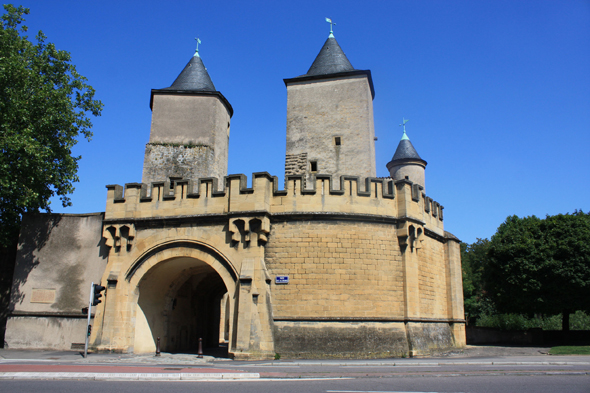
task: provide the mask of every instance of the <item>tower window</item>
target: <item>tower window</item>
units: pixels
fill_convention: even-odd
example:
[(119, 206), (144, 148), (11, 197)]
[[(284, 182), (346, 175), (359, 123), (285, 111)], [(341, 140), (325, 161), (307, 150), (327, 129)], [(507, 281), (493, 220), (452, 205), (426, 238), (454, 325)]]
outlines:
[(317, 170), (317, 161), (310, 161), (310, 172), (317, 172), (318, 168)]
[(341, 138), (340, 136), (336, 136), (335, 138), (334, 136), (334, 143), (336, 146), (340, 146), (341, 144)]

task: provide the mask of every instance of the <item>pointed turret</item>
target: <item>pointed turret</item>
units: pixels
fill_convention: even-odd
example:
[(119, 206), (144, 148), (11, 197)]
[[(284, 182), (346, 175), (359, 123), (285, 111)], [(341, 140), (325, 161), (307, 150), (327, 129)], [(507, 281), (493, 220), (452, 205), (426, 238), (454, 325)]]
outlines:
[(332, 33), (331, 33), (329, 37), (325, 42), (323, 46), (307, 73), (306, 76), (325, 75), (349, 71), (353, 71), (355, 70), (339, 45)]
[(404, 129), (404, 132), (393, 157), (391, 161), (410, 160), (418, 160), (426, 162), (421, 158), (415, 149)]
[(190, 91), (208, 91), (212, 92), (216, 91), (215, 87), (199, 54), (197, 51), (170, 87), (164, 89)]
[(152, 123), (149, 142), (146, 146), (142, 182), (147, 183), (170, 180), (172, 185), (175, 179), (194, 179), (208, 177), (215, 177), (221, 180), (227, 175), (227, 161), (230, 119), (233, 114), (233, 109), (225, 97), (215, 87), (199, 54), (197, 45), (197, 51), (169, 88), (152, 89), (150, 105), (152, 109)]
[[(287, 139), (285, 169), (285, 175), (304, 175), (308, 181), (315, 174), (339, 176), (344, 175), (364, 177), (374, 177), (376, 173), (374, 140), (373, 105), (374, 91), (370, 70), (355, 70), (335, 38), (331, 30), (329, 36), (306, 74), (294, 78), (284, 79), (288, 94), (287, 111)], [(326, 22), (333, 24), (327, 17)]]
[(427, 162), (421, 158), (412, 144), (406, 133), (405, 126), (406, 120), (404, 120), (404, 130), (403, 135), (400, 141), (391, 161), (386, 165), (391, 177), (395, 180), (408, 179), (413, 182), (425, 187), (425, 169)]

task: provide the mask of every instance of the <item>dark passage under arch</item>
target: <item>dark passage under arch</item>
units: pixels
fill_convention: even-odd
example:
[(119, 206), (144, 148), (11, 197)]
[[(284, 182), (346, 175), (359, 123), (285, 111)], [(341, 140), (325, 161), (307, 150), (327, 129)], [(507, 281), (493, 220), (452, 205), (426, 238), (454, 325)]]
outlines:
[(139, 284), (139, 295), (138, 304), (146, 319), (154, 343), (160, 336), (162, 352), (189, 353), (197, 353), (199, 337), (203, 339), (203, 346), (206, 352), (215, 356), (227, 356), (227, 346), (224, 345), (229, 327), (229, 308), (227, 303), (232, 301), (225, 295), (228, 291), (220, 275), (210, 266), (204, 262), (194, 258), (178, 257), (160, 263), (152, 268), (143, 278)]

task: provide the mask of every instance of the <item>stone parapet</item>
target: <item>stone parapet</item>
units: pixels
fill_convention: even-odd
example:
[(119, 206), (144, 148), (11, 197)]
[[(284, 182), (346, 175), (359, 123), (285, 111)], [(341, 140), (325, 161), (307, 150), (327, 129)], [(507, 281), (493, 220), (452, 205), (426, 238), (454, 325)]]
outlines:
[(265, 172), (253, 173), (252, 187), (248, 187), (248, 178), (242, 174), (226, 176), (221, 181), (216, 178), (185, 179), (181, 180), (145, 183), (128, 183), (123, 187), (119, 185), (107, 185), (108, 192), (105, 219), (110, 220), (177, 217), (201, 215), (231, 215), (235, 213), (254, 212), (279, 215), (284, 214), (327, 213), (384, 217), (413, 222), (426, 228), (427, 234), (444, 238), (443, 207), (424, 193), (422, 187), (407, 180), (394, 181), (389, 178), (362, 178), (350, 176), (313, 175), (310, 182), (302, 175), (290, 175), (286, 177), (284, 190), (280, 188), (278, 178)]

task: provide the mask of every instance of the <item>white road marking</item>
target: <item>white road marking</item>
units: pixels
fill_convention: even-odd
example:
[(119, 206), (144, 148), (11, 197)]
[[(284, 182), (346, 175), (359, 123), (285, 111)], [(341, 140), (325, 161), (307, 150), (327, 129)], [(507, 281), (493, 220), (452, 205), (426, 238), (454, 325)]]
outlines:
[(391, 369), (393, 368), (410, 367), (414, 368), (415, 367), (424, 367), (429, 368), (440, 367), (440, 365), (401, 365), (379, 366), (375, 366), (363, 365), (361, 366), (340, 366), (340, 368), (360, 368), (365, 367), (378, 369), (387, 368)]
[[(439, 393), (437, 392), (421, 392), (411, 391), (413, 392), (405, 391), (373, 391), (363, 390), (359, 391), (345, 390), (328, 390), (325, 392), (332, 393)], [(462, 393), (460, 392), (455, 392), (458, 393)]]
[(59, 360), (57, 359), (58, 360), (55, 359), (0, 359), (0, 363), (11, 363), (30, 362), (55, 362)]
[(239, 368), (246, 367), (263, 367), (282, 368), (300, 368), (300, 366), (292, 365), (237, 365), (233, 367)]

